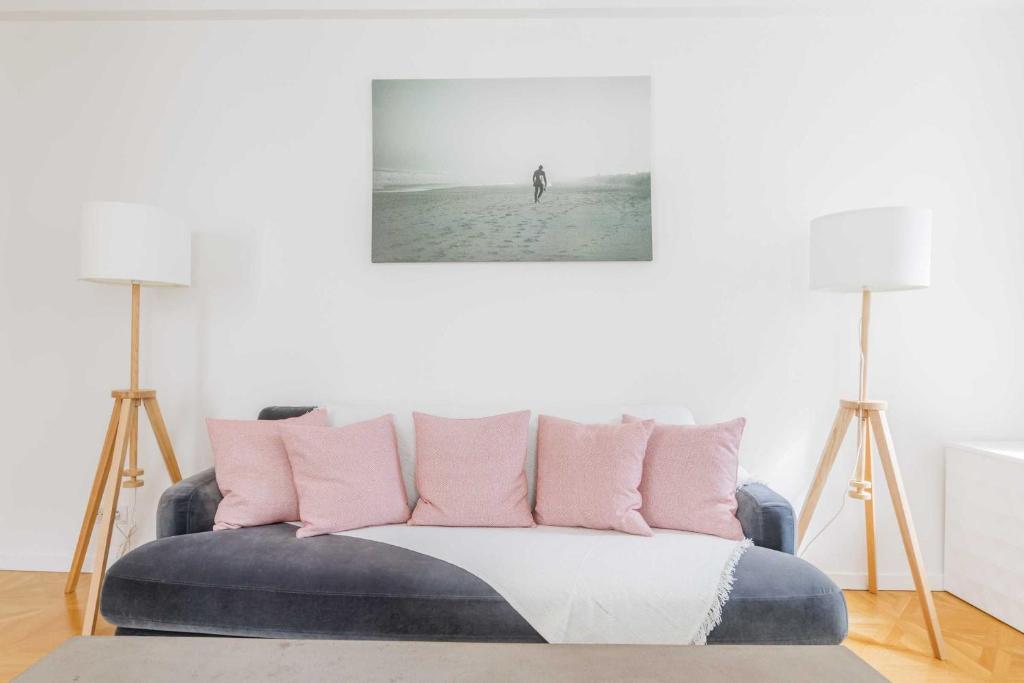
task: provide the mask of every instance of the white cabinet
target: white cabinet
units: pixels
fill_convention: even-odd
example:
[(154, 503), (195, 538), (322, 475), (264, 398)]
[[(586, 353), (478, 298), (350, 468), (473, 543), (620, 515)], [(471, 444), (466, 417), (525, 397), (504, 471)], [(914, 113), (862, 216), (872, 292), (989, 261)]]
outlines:
[(974, 442), (949, 445), (946, 450), (946, 483), (944, 587), (948, 591), (1019, 630), (1024, 631), (1024, 442)]

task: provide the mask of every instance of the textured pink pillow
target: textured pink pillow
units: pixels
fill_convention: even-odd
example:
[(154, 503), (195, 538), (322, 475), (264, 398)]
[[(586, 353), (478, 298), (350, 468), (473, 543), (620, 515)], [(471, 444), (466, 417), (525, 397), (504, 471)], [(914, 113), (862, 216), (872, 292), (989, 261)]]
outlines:
[(298, 417), (281, 420), (227, 420), (207, 419), (207, 427), (213, 451), (216, 479), (223, 497), (215, 514), (214, 530), (232, 529), (298, 520), (298, 508), (291, 470), (280, 432), (282, 424), (328, 425), (329, 419), (326, 410), (318, 409)]
[(641, 482), (646, 446), (653, 423), (640, 423), (616, 425), (587, 425), (542, 414), (539, 418), (537, 450), (537, 497), (535, 515), (538, 523), (543, 525), (584, 527), (595, 529), (612, 529), (649, 537), (653, 532), (640, 514), (641, 498), (638, 488)]
[(392, 416), (386, 416), (337, 428), (300, 425), (283, 425), (281, 431), (293, 475), (302, 527), (297, 530), (296, 537), (302, 538), (369, 526), (403, 523), (409, 518), (409, 510), (403, 483)]
[[(650, 526), (703, 533), (735, 540), (744, 539), (742, 527), (736, 516), (737, 506), (736, 492), (739, 447), (745, 424), (744, 417), (722, 423), (707, 425), (676, 425), (656, 424), (648, 444), (640, 492), (643, 499), (641, 513)], [(622, 417), (625, 423), (637, 422), (639, 418), (626, 415)]]
[(528, 446), (530, 411), (522, 411), (495, 416), (473, 419), (454, 419), (414, 413), (416, 448), (415, 482), (420, 496), (409, 523), (413, 525), (515, 527), (532, 527), (535, 523), (530, 511), (525, 466)]

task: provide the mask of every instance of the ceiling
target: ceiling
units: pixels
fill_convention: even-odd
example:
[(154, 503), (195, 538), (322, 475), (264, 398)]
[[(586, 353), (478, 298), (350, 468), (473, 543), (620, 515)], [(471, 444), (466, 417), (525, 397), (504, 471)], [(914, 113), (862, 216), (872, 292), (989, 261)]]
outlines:
[(730, 16), (916, 14), (991, 12), (1024, 12), (1024, 0), (290, 0), (0, 0), (0, 20), (187, 19), (363, 18), (528, 17)]

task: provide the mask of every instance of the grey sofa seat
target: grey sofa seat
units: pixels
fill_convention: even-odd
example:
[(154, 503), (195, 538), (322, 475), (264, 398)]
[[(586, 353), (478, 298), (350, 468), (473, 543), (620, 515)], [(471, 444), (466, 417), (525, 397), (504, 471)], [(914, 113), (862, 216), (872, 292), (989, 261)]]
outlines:
[[(170, 631), (241, 636), (309, 638), (447, 640), (507, 642), (544, 642), (540, 635), (488, 584), (457, 566), (408, 550), (367, 540), (337, 536), (296, 539), (294, 526), (284, 524), (220, 532), (205, 532), (161, 539), (134, 550), (111, 567), (103, 593), (102, 612), (106, 619), (124, 629)], [(846, 611), (842, 593), (819, 570), (792, 555), (757, 547), (750, 549), (738, 563), (733, 591), (724, 609), (722, 621), (708, 639), (712, 643), (836, 644), (846, 634)]]
[[(109, 569), (101, 600), (101, 614), (123, 634), (177, 633), (264, 637), (544, 642), (540, 635), (490, 586), (469, 572), (443, 561), (408, 550), (367, 540), (336, 536), (295, 539), (293, 525), (276, 525), (219, 532), (210, 531), (220, 495), (212, 468), (176, 484), (164, 493), (158, 511), (158, 539), (125, 555)], [(746, 535), (758, 545), (745, 553), (736, 567), (734, 586), (718, 627), (709, 636), (708, 643), (797, 644), (837, 644), (848, 631), (845, 599), (836, 585), (812, 565), (793, 556), (794, 520), (790, 503), (766, 486), (752, 483), (740, 489), (738, 516)], [(262, 419), (289, 417), (309, 409), (273, 408), (261, 412)]]
[(524, 619), (487, 584), (469, 572), (441, 560), (387, 544), (341, 536), (323, 536), (306, 539), (295, 539), (296, 526), (282, 524), (227, 531), (212, 531), (162, 539), (138, 548), (111, 567), (103, 594), (103, 616), (116, 625), (140, 629), (178, 630), (240, 636), (311, 638), (453, 640), (517, 642), (544, 642)]

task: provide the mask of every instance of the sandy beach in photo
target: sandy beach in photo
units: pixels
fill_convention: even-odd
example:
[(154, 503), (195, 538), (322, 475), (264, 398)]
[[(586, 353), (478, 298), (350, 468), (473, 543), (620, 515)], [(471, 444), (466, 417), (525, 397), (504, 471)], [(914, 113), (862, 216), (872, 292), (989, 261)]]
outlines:
[(631, 185), (569, 184), (552, 187), (537, 204), (533, 203), (531, 185), (464, 187), (415, 191), (376, 191), (373, 198), (373, 262), (610, 260), (651, 260), (650, 184), (648, 176)]

